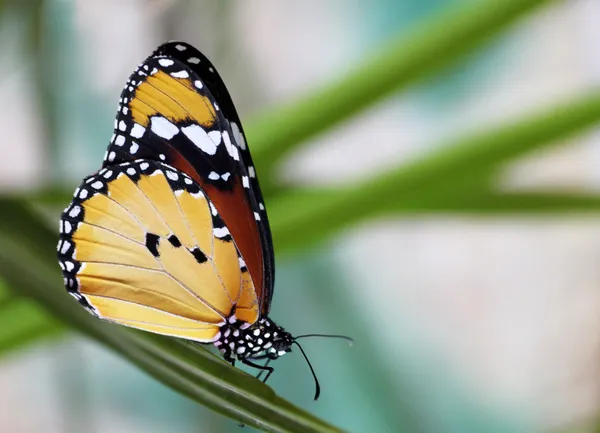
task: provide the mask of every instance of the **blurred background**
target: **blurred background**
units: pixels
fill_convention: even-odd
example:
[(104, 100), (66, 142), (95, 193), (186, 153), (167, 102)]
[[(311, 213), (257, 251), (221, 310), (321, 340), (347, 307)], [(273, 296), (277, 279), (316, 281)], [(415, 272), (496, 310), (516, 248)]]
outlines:
[[(350, 432), (593, 432), (600, 403), (600, 220), (597, 213), (572, 209), (495, 210), (491, 201), (486, 212), (439, 209), (381, 214), (356, 222), (318, 243), (278, 252), (276, 292), (271, 317), (293, 333), (343, 333), (357, 339), (353, 348), (335, 340), (312, 340), (304, 345), (322, 383), (322, 399), (313, 403), (313, 382), (306, 364), (296, 352), (279, 360), (270, 385), (283, 397)], [(392, 40), (410, 39), (411, 31), (429, 20), (478, 3), (504, 3), (460, 0), (281, 1), (47, 0), (2, 3), (0, 63), (4, 72), (0, 84), (0, 192), (6, 196), (39, 197), (51, 186), (67, 199), (81, 178), (98, 168), (110, 137), (119, 92), (132, 70), (163, 40), (182, 39), (198, 47), (217, 66), (247, 126), (269, 113), (345, 76)], [(339, 188), (369, 179), (421, 156), (441, 152), (461, 136), (514, 122), (591, 92), (600, 82), (600, 3), (596, 0), (548, 1), (451, 66), (375, 103), (294, 149), (267, 175), (282, 187)], [(0, 431), (14, 433), (43, 432), (238, 432), (237, 424), (175, 393), (100, 345), (62, 327), (33, 301), (18, 301), (1, 318), (0, 351)], [(591, 128), (505, 165), (493, 176), (493, 190), (505, 193), (592, 194), (600, 189), (600, 130)], [(11, 334), (12, 326), (24, 317), (38, 320), (25, 335)], [(54, 225), (57, 213), (46, 211)], [(384, 199), (401, 202), (401, 196)]]

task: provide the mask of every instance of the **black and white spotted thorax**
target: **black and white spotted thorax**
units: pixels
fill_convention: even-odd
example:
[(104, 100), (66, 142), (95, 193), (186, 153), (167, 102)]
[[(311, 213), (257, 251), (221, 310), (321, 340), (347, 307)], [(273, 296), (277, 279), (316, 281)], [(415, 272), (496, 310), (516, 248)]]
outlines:
[(290, 333), (266, 317), (260, 319), (253, 325), (237, 320), (234, 314), (226, 323), (221, 326), (221, 329), (214, 344), (221, 352), (227, 361), (232, 362), (235, 358), (239, 359), (266, 358), (275, 359), (291, 351), (291, 346), (293, 343), (293, 338)]

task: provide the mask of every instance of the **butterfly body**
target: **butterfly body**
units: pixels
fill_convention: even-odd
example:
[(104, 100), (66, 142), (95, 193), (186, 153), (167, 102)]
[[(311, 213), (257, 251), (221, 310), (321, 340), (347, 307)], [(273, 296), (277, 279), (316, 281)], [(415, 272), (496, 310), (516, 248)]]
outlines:
[(240, 321), (233, 315), (228, 322), (221, 329), (218, 340), (214, 344), (221, 352), (225, 359), (231, 362), (235, 359), (241, 360), (261, 358), (275, 359), (290, 351), (293, 343), (293, 338), (290, 333), (286, 331), (268, 318), (262, 318), (254, 324), (249, 326), (246, 322)]

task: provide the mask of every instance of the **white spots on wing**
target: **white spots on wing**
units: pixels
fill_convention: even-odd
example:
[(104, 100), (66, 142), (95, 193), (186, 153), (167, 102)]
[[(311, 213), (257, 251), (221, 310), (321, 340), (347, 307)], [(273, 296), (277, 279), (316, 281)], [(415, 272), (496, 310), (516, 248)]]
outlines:
[(192, 185), (193, 183), (192, 179), (187, 176), (184, 177), (184, 182), (188, 185)]
[(122, 120), (120, 121), (118, 126), (119, 130), (124, 131), (126, 130), (126, 123)]
[(118, 135), (114, 141), (114, 144), (118, 146), (122, 146), (125, 142), (125, 137), (122, 135)]
[(149, 165), (147, 162), (144, 162), (140, 164), (140, 168), (145, 171), (146, 170), (148, 169)]
[(202, 81), (198, 80), (195, 80), (194, 83), (195, 87), (199, 89), (202, 89), (203, 85)]
[(249, 178), (246, 176), (242, 176), (242, 184), (244, 188), (249, 188)]
[(211, 171), (208, 176), (209, 179), (215, 181), (221, 179), (224, 181), (227, 181), (231, 175), (231, 173), (229, 172), (227, 172), (221, 175), (213, 171)]
[(172, 171), (166, 171), (166, 175), (169, 179), (173, 181), (177, 181), (179, 178), (178, 174)]
[(214, 68), (213, 67), (209, 67), (209, 71), (212, 73), (214, 73)]
[(213, 104), (216, 111), (219, 111), (219, 107), (217, 103), (216, 102)]
[(82, 200), (87, 198), (88, 196), (88, 191), (84, 189), (82, 190), (81, 190), (79, 194), (79, 198), (82, 199)]
[(130, 153), (133, 155), (138, 151), (139, 147), (139, 146), (136, 142), (132, 142), (132, 144), (130, 148)]
[(132, 176), (136, 175), (136, 170), (132, 167), (131, 167), (126, 170), (126, 171), (128, 175)]
[(191, 57), (188, 59), (188, 63), (194, 64), (198, 64), (200, 63), (200, 59), (196, 57)]
[(178, 127), (165, 118), (160, 116), (155, 116), (151, 118), (151, 129), (153, 133), (160, 137), (168, 140), (173, 138), (179, 131)]
[(61, 254), (66, 254), (68, 251), (71, 245), (71, 244), (68, 240), (64, 240), (62, 243), (60, 250)]
[(222, 227), (218, 228), (214, 228), (213, 231), (214, 236), (218, 238), (222, 238), (230, 234), (229, 229), (228, 231), (227, 227)]
[(128, 113), (128, 109), (127, 107), (123, 107), (122, 110), (121, 110), (124, 115), (127, 115)]
[(260, 334), (260, 329), (256, 329), (253, 331), (253, 335), (258, 337)]
[(260, 221), (261, 219), (260, 215), (258, 214), (260, 213), (254, 212), (254, 216), (256, 221)]
[(70, 211), (68, 214), (71, 218), (75, 218), (79, 215), (81, 211), (81, 207), (79, 206), (74, 206)]
[(69, 261), (64, 261), (64, 265), (66, 269), (66, 271), (71, 272), (73, 270), (75, 266), (73, 262)]
[(239, 354), (243, 354), (246, 350), (246, 348), (242, 346), (240, 347), (238, 347), (236, 351)]
[(246, 264), (242, 257), (239, 257), (238, 259), (240, 268), (246, 267)]
[(174, 61), (170, 59), (164, 58), (162, 58), (158, 60), (158, 62), (161, 66), (166, 67), (172, 66), (174, 63)]
[(157, 68), (153, 68), (151, 72), (150, 71), (150, 75), (153, 75), (157, 73), (158, 71), (158, 69)]
[(263, 203), (259, 203), (259, 209), (264, 211), (265, 209), (264, 205)]
[(248, 169), (249, 176), (250, 178), (254, 178), (256, 177), (255, 170), (253, 166), (249, 166)]
[(134, 89), (132, 86), (129, 86), (128, 89), (131, 93)]
[(97, 190), (102, 189), (103, 185), (104, 186), (103, 182), (99, 181), (97, 181), (93, 183), (90, 185)]
[(235, 161), (239, 161), (239, 153), (237, 147), (236, 147), (232, 144), (230, 139), (229, 134), (226, 130), (222, 133), (223, 141), (229, 154)]
[(178, 44), (174, 47), (178, 50), (181, 51), (185, 51), (187, 47), (183, 45), (179, 44)]
[(166, 156), (165, 155), (161, 153), (160, 155), (159, 153), (159, 158), (163, 161), (167, 160), (166, 159)]
[(141, 138), (145, 132), (146, 128), (141, 125), (135, 122), (131, 130), (130, 135), (135, 138)]
[(113, 173), (112, 170), (105, 170), (103, 174), (103, 177), (107, 179), (111, 179), (109, 178), (111, 177)]
[(184, 79), (185, 78), (189, 78), (189, 75), (187, 71), (183, 70), (179, 71), (170, 73), (171, 76), (176, 78), (180, 78)]
[(214, 155), (217, 151), (217, 147), (220, 141), (215, 143), (212, 136), (206, 133), (204, 129), (198, 125), (191, 125), (186, 127), (182, 128), (182, 131), (191, 142), (204, 152), (210, 155)]
[(74, 228), (73, 227), (69, 221), (65, 221), (65, 223), (63, 229), (64, 230), (63, 233), (68, 235), (68, 234), (72, 232), (70, 231)]
[(217, 147), (221, 142), (221, 133), (218, 131), (211, 131), (207, 134), (210, 138), (215, 144)]
[(242, 133), (241, 132), (238, 125), (234, 122), (231, 122), (231, 128), (233, 133), (233, 137), (236, 143), (242, 150), (246, 150), (246, 143)]
[(108, 158), (107, 158), (109, 162), (115, 161), (114, 160), (116, 156), (115, 152), (113, 151), (108, 154)]
[(217, 215), (217, 211), (213, 203), (211, 202), (209, 202), (212, 215), (215, 216)]

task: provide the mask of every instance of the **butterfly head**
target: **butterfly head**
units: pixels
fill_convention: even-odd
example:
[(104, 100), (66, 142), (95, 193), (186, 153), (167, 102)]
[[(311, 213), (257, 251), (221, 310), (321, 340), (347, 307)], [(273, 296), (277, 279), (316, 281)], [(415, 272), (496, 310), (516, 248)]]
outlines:
[(272, 347), (270, 348), (268, 353), (270, 358), (274, 359), (284, 355), (286, 353), (291, 352), (291, 347), (294, 342), (294, 339), (290, 333), (286, 331), (282, 328), (279, 328), (280, 330), (274, 338), (272, 343)]

